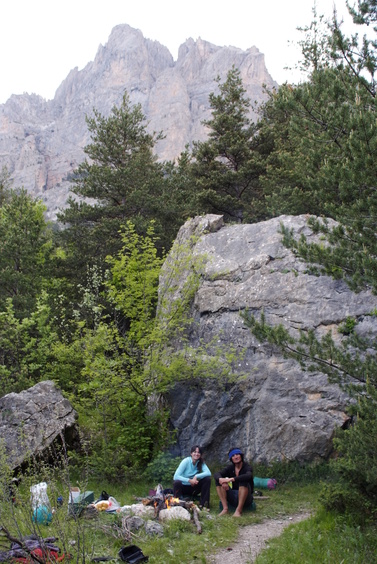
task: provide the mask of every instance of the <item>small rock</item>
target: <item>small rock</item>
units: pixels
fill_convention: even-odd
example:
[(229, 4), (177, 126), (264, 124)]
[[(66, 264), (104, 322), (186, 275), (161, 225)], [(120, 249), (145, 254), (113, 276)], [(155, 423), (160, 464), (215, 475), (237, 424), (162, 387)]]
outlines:
[(154, 521), (148, 520), (146, 523), (145, 528), (146, 534), (150, 536), (155, 536), (153, 535), (159, 536), (163, 536), (164, 532), (162, 525)]
[(129, 531), (133, 531), (141, 529), (145, 525), (144, 521), (141, 517), (135, 516), (130, 516), (132, 517), (127, 517), (124, 521), (124, 523)]
[(154, 517), (155, 515), (155, 511), (153, 507), (151, 506), (146, 506), (141, 503), (137, 504), (135, 504), (131, 505), (131, 510), (134, 515), (143, 516), (147, 516)]

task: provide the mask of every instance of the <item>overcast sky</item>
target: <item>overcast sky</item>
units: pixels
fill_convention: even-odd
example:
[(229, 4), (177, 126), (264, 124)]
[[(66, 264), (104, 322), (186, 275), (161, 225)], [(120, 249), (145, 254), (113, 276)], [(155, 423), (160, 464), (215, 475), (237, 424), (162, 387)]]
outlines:
[[(310, 24), (314, 0), (108, 0), (65, 0), (61, 2), (50, 0), (2, 0), (0, 23), (0, 103), (4, 103), (12, 94), (36, 93), (47, 99), (53, 98), (56, 90), (71, 70), (76, 67), (80, 69), (94, 59), (99, 45), (106, 43), (113, 27), (125, 23), (140, 30), (146, 38), (157, 40), (168, 48), (176, 60), (179, 46), (189, 38), (206, 40), (219, 46), (232, 46), (247, 49), (255, 45), (265, 56), (266, 66), (273, 78), (279, 83), (289, 80), (294, 81), (297, 76), (283, 68), (295, 66), (299, 56), (299, 50), (293, 45), (301, 36), (295, 29)], [(339, 14), (346, 14), (345, 0), (316, 0), (318, 12), (330, 17), (335, 3)]]

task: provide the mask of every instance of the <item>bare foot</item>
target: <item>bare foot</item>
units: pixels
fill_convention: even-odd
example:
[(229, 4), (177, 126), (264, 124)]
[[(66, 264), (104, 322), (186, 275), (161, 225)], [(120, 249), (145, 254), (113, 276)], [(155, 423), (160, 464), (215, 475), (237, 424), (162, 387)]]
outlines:
[(233, 517), (241, 517), (242, 515), (237, 509), (234, 513)]
[(220, 516), (228, 514), (228, 509), (225, 509), (225, 508), (219, 513), (219, 517)]

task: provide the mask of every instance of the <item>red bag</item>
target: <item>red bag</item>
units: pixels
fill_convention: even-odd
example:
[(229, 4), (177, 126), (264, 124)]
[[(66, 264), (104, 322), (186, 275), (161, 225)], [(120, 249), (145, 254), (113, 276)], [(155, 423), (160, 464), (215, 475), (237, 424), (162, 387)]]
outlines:
[[(60, 562), (64, 560), (66, 556), (65, 554), (60, 555), (57, 551), (46, 549), (37, 548), (30, 552), (32, 555), (37, 557), (41, 561), (46, 564), (53, 562)], [(14, 558), (11, 562), (17, 562), (25, 564), (35, 564), (35, 560), (32, 559), (31, 556), (24, 558), (18, 557), (20, 558)]]

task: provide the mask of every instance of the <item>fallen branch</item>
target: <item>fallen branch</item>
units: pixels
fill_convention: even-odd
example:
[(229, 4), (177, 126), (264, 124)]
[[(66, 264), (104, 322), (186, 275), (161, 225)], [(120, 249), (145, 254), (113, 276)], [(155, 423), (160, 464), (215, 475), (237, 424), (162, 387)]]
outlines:
[(129, 529), (127, 525), (127, 517), (122, 519), (122, 526), (120, 526), (115, 523), (108, 525), (102, 524), (98, 527), (106, 534), (111, 534), (114, 538), (123, 540), (124, 541), (131, 542), (133, 538), (136, 539), (140, 539), (140, 536), (136, 534)]
[(199, 512), (194, 503), (192, 507), (192, 512), (193, 520), (195, 524), (197, 529), (197, 533), (200, 534), (202, 533), (202, 528), (199, 519)]

